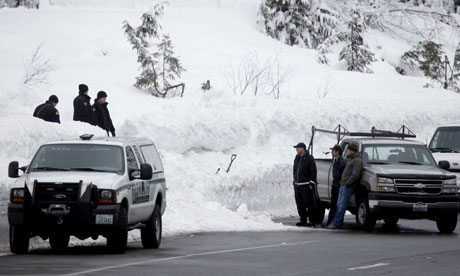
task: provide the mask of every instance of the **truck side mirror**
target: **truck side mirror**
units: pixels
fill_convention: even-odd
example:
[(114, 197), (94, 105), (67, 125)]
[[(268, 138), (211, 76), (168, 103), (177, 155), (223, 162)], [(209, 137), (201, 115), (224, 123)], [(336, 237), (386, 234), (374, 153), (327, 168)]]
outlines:
[(441, 169), (448, 170), (450, 167), (450, 163), (447, 161), (439, 161), (439, 165), (438, 165)]
[(148, 180), (152, 179), (153, 171), (152, 166), (150, 164), (144, 163), (139, 167), (141, 167), (140, 172), (141, 172), (140, 179), (144, 180)]
[(16, 161), (12, 161), (14, 162), (10, 162), (8, 169), (8, 176), (11, 178), (18, 178), (19, 176), (19, 163)]

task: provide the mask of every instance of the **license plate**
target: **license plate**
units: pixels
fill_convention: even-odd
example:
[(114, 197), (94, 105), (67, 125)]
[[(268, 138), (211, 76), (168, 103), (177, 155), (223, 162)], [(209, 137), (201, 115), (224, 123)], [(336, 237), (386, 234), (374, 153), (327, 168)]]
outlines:
[(414, 203), (413, 206), (413, 211), (416, 212), (426, 212), (428, 211), (428, 207), (427, 204), (421, 203)]
[(96, 215), (96, 224), (113, 224), (113, 215)]

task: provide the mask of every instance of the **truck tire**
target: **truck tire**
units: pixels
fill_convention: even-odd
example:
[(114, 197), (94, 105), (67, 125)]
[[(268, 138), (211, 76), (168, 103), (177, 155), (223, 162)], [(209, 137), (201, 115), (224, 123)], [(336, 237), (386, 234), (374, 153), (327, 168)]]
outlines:
[(397, 224), (399, 220), (399, 218), (397, 217), (388, 217), (384, 219), (385, 224), (383, 224), (387, 227), (395, 227)]
[(52, 249), (56, 251), (61, 251), (65, 250), (68, 246), (69, 241), (70, 239), (70, 235), (64, 234), (51, 234), (49, 238), (49, 242)]
[(358, 227), (367, 232), (370, 232), (375, 228), (376, 220), (370, 213), (370, 210), (368, 201), (367, 197), (362, 196), (358, 198), (357, 203), (357, 208), (355, 216), (356, 218), (356, 223)]
[(10, 224), (9, 232), (9, 236), (10, 250), (12, 253), (19, 254), (24, 254), (28, 252), (29, 244), (29, 233), (25, 227), (23, 226), (11, 226)]
[(442, 233), (451, 233), (456, 229), (457, 221), (458, 217), (457, 212), (447, 212), (444, 214), (438, 215), (436, 218), (436, 222), (438, 230)]
[(150, 218), (146, 223), (146, 226), (143, 228), (141, 228), (141, 239), (143, 247), (147, 249), (158, 248), (160, 247), (162, 236), (162, 226), (161, 207), (157, 204), (156, 204), (153, 212)]
[(124, 254), (126, 250), (128, 237), (128, 216), (126, 208), (121, 207), (119, 213), (117, 223), (115, 227), (107, 237), (107, 245), (109, 249), (112, 253), (119, 254)]

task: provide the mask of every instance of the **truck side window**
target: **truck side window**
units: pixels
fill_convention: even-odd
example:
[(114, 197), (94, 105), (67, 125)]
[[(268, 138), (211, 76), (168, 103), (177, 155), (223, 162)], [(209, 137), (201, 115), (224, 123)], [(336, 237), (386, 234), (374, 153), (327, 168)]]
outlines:
[(342, 157), (345, 158), (346, 158), (347, 153), (348, 143), (344, 143), (342, 144), (343, 150)]
[(156, 149), (154, 145), (152, 144), (150, 145), (143, 145), (142, 144), (141, 149), (146, 161), (147, 162), (152, 165), (154, 172), (163, 172), (163, 167), (160, 158)]
[(138, 146), (133, 146), (133, 149), (136, 156), (140, 164), (141, 163), (145, 163), (145, 161), (143, 157), (141, 155), (138, 148), (136, 147)]
[[(139, 170), (139, 166), (136, 159), (135, 155), (131, 147), (127, 146), (129, 147), (126, 147), (126, 153), (127, 161), (128, 171), (133, 170)], [(140, 174), (137, 172), (132, 175)]]

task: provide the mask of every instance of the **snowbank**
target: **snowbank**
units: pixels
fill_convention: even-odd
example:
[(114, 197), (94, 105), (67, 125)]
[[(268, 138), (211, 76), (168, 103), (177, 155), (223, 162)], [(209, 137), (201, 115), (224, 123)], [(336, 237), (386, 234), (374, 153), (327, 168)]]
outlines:
[[(340, 123), (350, 130), (367, 131), (373, 126), (383, 129), (397, 130), (403, 123), (417, 133), (419, 141), (427, 141), (438, 124), (460, 119), (458, 111), (460, 95), (438, 89), (422, 89), (427, 80), (423, 78), (399, 76), (387, 62), (380, 61), (373, 64), (374, 75), (342, 71), (339, 63), (330, 67), (316, 64), (316, 51), (286, 46), (263, 35), (256, 27), (257, 1), (173, 1), (166, 11), (163, 25), (170, 34), (187, 70), (182, 79), (187, 85), (184, 98), (156, 99), (132, 87), (137, 71), (136, 58), (121, 30), (122, 21), (137, 22), (149, 1), (72, 1), (51, 0), (47, 10), (0, 9), (0, 33), (5, 43), (0, 44), (0, 59), (5, 66), (0, 67), (0, 163), (0, 197), (7, 198), (7, 190), (12, 181), (5, 176), (8, 162), (14, 159), (25, 165), (39, 145), (50, 140), (76, 137), (84, 133), (105, 134), (101, 129), (72, 121), (72, 103), (79, 83), (88, 83), (92, 97), (100, 90), (108, 91), (109, 108), (119, 136), (146, 136), (155, 141), (163, 158), (168, 186), (168, 207), (164, 219), (164, 229), (166, 236), (208, 231), (250, 231), (287, 229), (269, 220), (274, 216), (291, 216), (296, 214), (291, 181), (291, 164), (295, 153), (291, 146), (300, 141), (309, 142), (311, 125), (323, 128), (333, 128)], [(230, 60), (237, 61), (251, 51), (256, 51), (261, 58), (279, 55), (282, 63), (294, 69), (287, 88), (279, 101), (269, 97), (234, 96), (230, 91), (223, 73)], [(45, 53), (56, 66), (46, 86), (24, 87), (21, 81), (24, 70), (22, 63), (42, 41)], [(50, 124), (31, 117), (34, 107), (46, 99), (51, 93), (58, 94), (62, 125)], [(403, 46), (392, 38), (376, 32), (372, 34), (382, 49), (381, 56), (395, 56)], [(334, 142), (334, 138), (319, 135), (315, 145), (315, 156), (320, 157)], [(199, 85), (209, 78), (214, 89), (205, 93), (199, 90)], [(225, 173), (231, 154), (238, 154), (229, 174)]]

